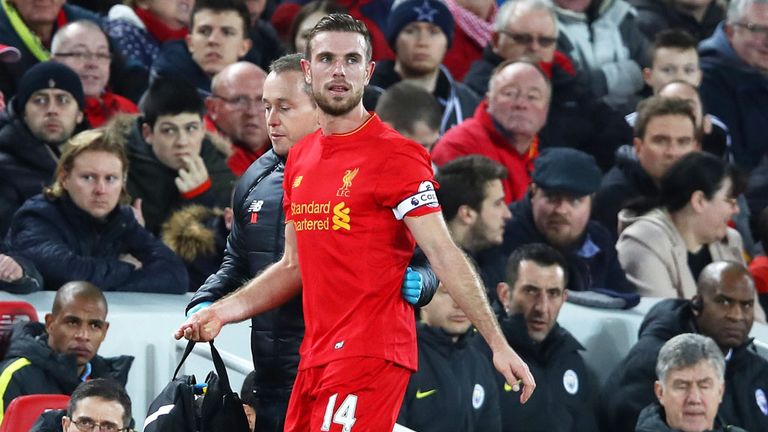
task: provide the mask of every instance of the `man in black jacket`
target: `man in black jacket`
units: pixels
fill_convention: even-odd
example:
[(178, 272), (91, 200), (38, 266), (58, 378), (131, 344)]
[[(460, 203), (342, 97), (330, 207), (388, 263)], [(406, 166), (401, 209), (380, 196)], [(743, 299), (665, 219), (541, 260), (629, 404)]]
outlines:
[(632, 149), (628, 146), (623, 147), (617, 152), (616, 165), (606, 173), (595, 196), (592, 215), (592, 219), (604, 225), (616, 239), (618, 235), (619, 212), (636, 200), (656, 198), (660, 192), (658, 186), (662, 177), (672, 165), (684, 155), (700, 149), (696, 127), (696, 119), (692, 106), (686, 100), (654, 96), (640, 103), (635, 124), (635, 136)]
[(479, 339), (471, 328), (471, 323), (446, 290), (440, 286), (429, 304), (421, 308), (421, 321), (417, 327), (417, 334), (419, 370), (410, 377), (397, 423), (420, 432), (444, 431), (481, 432), (501, 432), (501, 418), (495, 372), (490, 359), (477, 348), (473, 340)]
[(531, 243), (544, 243), (553, 247), (563, 254), (568, 264), (569, 279), (567, 287), (570, 291), (584, 291), (601, 288), (622, 292), (634, 292), (635, 288), (627, 279), (618, 261), (613, 237), (600, 223), (589, 221), (593, 196), (599, 186), (601, 173), (593, 157), (580, 151), (568, 148), (551, 148), (544, 151), (536, 160), (529, 193), (527, 197), (510, 205), (512, 216), (504, 231), (504, 242), (500, 248), (493, 248), (479, 254), (478, 259), (483, 272), (492, 283), (504, 282), (507, 257), (519, 246)]
[(5, 235), (14, 212), (29, 198), (40, 193), (44, 187), (51, 183), (62, 146), (76, 131), (83, 118), (84, 96), (81, 82), (76, 73), (65, 65), (53, 62), (43, 62), (32, 67), (21, 79), (18, 93), (6, 107), (6, 119), (0, 130), (0, 237)]
[(112, 358), (102, 358), (97, 352), (106, 335), (108, 328), (106, 299), (99, 288), (87, 282), (71, 282), (61, 287), (55, 297), (51, 312), (45, 316), (45, 323), (23, 322), (14, 327), (10, 346), (5, 359), (0, 366), (0, 381), (8, 384), (0, 389), (0, 423), (5, 410), (13, 399), (19, 396), (31, 394), (61, 394), (70, 395), (81, 382), (96, 378), (112, 378), (125, 387), (133, 357), (123, 356)]
[(142, 116), (134, 120), (123, 130), (130, 163), (127, 191), (135, 199), (141, 199), (146, 228), (156, 235), (163, 224), (176, 209), (191, 204), (199, 204), (211, 207), (225, 207), (229, 205), (234, 178), (222, 155), (205, 135), (203, 118), (204, 104), (197, 91), (188, 84), (179, 80), (158, 79), (153, 82), (144, 98), (142, 105)]
[(698, 334), (686, 333), (674, 337), (665, 343), (660, 351), (656, 365), (657, 381), (653, 384), (658, 402), (645, 407), (640, 415), (635, 432), (671, 432), (676, 431), (697, 432), (701, 431), (716, 432), (745, 432), (740, 428), (723, 424), (716, 414), (722, 399), (724, 390), (725, 360), (717, 344), (710, 338)]
[[(207, 306), (243, 285), (252, 277), (280, 258), (284, 245), (283, 178), (285, 162), (289, 149), (305, 135), (317, 129), (315, 104), (305, 83), (300, 65), (301, 55), (295, 54), (280, 58), (273, 63), (264, 85), (263, 96), (272, 148), (249, 167), (236, 186), (233, 201), (234, 216), (223, 263), (215, 274), (211, 275), (195, 294), (187, 307), (187, 316)], [(280, 307), (252, 318), (251, 348), (256, 373), (254, 387), (258, 417), (257, 427), (259, 431), (282, 431), (287, 404), (299, 361), (299, 347), (303, 338), (304, 328), (301, 298), (297, 297)]]
[(713, 338), (726, 357), (725, 390), (718, 414), (725, 422), (750, 431), (768, 430), (768, 406), (765, 402), (768, 389), (768, 361), (757, 354), (749, 334), (753, 322), (754, 284), (747, 270), (740, 264), (724, 262), (715, 262), (705, 267), (698, 281), (698, 292), (693, 300), (670, 299), (661, 301), (649, 311), (639, 330), (639, 338), (637, 343), (612, 373), (601, 390), (600, 414), (601, 431), (633, 430), (641, 410), (655, 400), (653, 389), (653, 384), (656, 379), (655, 367), (658, 354), (663, 344), (674, 336), (684, 333), (698, 333)]
[(497, 380), (499, 389), (503, 431), (591, 432), (596, 430), (596, 421), (593, 403), (596, 393), (591, 376), (580, 353), (584, 348), (569, 332), (557, 324), (557, 318), (568, 293), (566, 286), (569, 276), (568, 265), (563, 256), (551, 247), (543, 244), (525, 244), (516, 249), (508, 261), (506, 282), (498, 284), (498, 294), (504, 306), (505, 317), (500, 324), (507, 340), (529, 366), (538, 385), (546, 391), (536, 393), (525, 405), (520, 404), (519, 399), (499, 375)]

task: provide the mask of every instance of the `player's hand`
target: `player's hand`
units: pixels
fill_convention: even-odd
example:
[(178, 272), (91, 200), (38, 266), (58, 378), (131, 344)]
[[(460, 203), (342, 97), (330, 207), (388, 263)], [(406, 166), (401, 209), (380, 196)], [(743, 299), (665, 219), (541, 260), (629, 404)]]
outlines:
[(177, 172), (178, 175), (175, 179), (175, 183), (180, 193), (186, 193), (195, 189), (204, 183), (210, 178), (202, 158), (198, 155), (186, 155), (181, 157), (185, 166)]
[(408, 267), (405, 274), (401, 289), (401, 293), (404, 299), (409, 303), (413, 305), (417, 303), (421, 296), (423, 285), (422, 276), (410, 267)]
[(534, 391), (536, 386), (535, 381), (527, 365), (515, 352), (512, 348), (505, 344), (503, 348), (493, 352), (493, 362), (495, 367), (504, 377), (507, 383), (511, 386), (514, 391), (518, 391), (522, 385), (523, 391), (520, 397), (520, 402), (524, 404), (530, 398)]
[(23, 269), (14, 259), (9, 256), (0, 253), (0, 281), (9, 283), (17, 281), (23, 277)]
[(209, 307), (200, 310), (188, 318), (174, 333), (174, 338), (178, 340), (183, 337), (189, 340), (193, 340), (197, 342), (207, 342), (212, 340), (217, 336), (224, 324), (224, 323), (218, 316), (213, 308)]

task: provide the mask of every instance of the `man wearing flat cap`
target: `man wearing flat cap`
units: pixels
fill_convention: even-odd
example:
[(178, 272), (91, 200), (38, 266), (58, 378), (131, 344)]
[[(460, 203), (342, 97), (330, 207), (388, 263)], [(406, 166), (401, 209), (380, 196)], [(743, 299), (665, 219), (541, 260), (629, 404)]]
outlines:
[(563, 255), (568, 263), (569, 282), (566, 288), (570, 291), (585, 291), (599, 288), (624, 293), (636, 292), (635, 287), (629, 282), (620, 266), (611, 234), (599, 223), (590, 221), (592, 199), (600, 184), (602, 174), (595, 160), (592, 156), (578, 150), (561, 147), (545, 149), (535, 161), (530, 188), (526, 197), (511, 204), (510, 209), (513, 216), (505, 229), (504, 240), (500, 250), (485, 253), (479, 260), (482, 268), (492, 280), (486, 281), (496, 283), (503, 281), (506, 261), (512, 252), (520, 246), (531, 243), (543, 243), (553, 247)]
[(435, 97), (442, 107), (442, 117), (439, 131), (441, 135), (450, 128), (472, 115), (481, 98), (464, 84), (454, 80), (447, 68), (441, 65), (452, 40), (454, 28), (454, 20), (448, 7), (440, 0), (405, 0), (394, 5), (387, 18), (385, 33), (389, 44), (396, 53), (395, 62), (386, 60), (377, 62), (369, 87), (365, 102), (366, 106), (373, 107), (383, 91), (401, 81), (406, 81), (423, 88)]
[(8, 118), (0, 130), (0, 236), (4, 236), (14, 213), (27, 199), (42, 192), (42, 188), (51, 184), (62, 146), (76, 131), (83, 119), (84, 95), (80, 79), (75, 72), (63, 64), (49, 61), (39, 63), (28, 70), (20, 80), (18, 89), (7, 110)]

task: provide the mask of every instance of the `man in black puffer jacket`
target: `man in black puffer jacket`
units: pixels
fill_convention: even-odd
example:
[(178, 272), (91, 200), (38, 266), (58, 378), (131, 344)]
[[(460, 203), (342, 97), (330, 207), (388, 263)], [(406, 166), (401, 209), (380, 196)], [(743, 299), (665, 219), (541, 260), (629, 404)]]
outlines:
[[(502, 417), (502, 431), (507, 432), (594, 432), (597, 427), (594, 408), (596, 392), (594, 377), (590, 374), (580, 353), (584, 348), (571, 333), (558, 325), (557, 318), (568, 293), (566, 287), (569, 276), (568, 264), (563, 256), (550, 246), (539, 243), (522, 245), (512, 253), (508, 261), (506, 283), (499, 284), (498, 295), (504, 307), (506, 316), (499, 323), (506, 339), (510, 345), (527, 363), (536, 381), (538, 390), (524, 405), (520, 403), (519, 396), (497, 373), (497, 381)], [(491, 351), (484, 345), (489, 357)]]
[(5, 383), (0, 389), (0, 423), (3, 414), (12, 400), (19, 396), (33, 394), (61, 394), (70, 395), (81, 382), (95, 378), (110, 378), (125, 386), (134, 357), (126, 356), (107, 358), (99, 356), (97, 352), (106, 335), (108, 328), (106, 299), (99, 288), (87, 282), (72, 282), (60, 288), (55, 297), (51, 313), (45, 316), (45, 324), (36, 322), (25, 322), (17, 324), (14, 328), (9, 349), (4, 360), (0, 365), (0, 382)]
[(752, 341), (748, 336), (753, 320), (754, 284), (748, 272), (741, 264), (721, 262), (716, 262), (705, 267), (699, 279), (698, 293), (693, 300), (668, 299), (660, 302), (649, 311), (639, 330), (639, 340), (612, 373), (602, 388), (600, 407), (601, 431), (633, 430), (642, 409), (655, 400), (653, 384), (656, 379), (655, 367), (658, 354), (663, 344), (674, 336), (684, 333), (696, 333), (711, 337), (723, 351), (726, 356), (725, 390), (718, 414), (725, 422), (750, 431), (768, 431), (768, 407), (765, 403), (768, 386), (768, 362), (757, 353)]

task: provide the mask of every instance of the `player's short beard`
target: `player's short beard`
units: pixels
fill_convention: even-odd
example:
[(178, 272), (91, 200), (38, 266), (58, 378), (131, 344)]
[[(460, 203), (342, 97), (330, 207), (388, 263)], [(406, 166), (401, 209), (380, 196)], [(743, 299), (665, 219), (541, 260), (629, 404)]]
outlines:
[(328, 97), (322, 94), (322, 90), (319, 92), (313, 90), (313, 96), (317, 105), (323, 112), (332, 116), (342, 116), (353, 110), (360, 102), (362, 100), (364, 87), (360, 87), (358, 91), (354, 93), (345, 100), (339, 101), (336, 103)]

